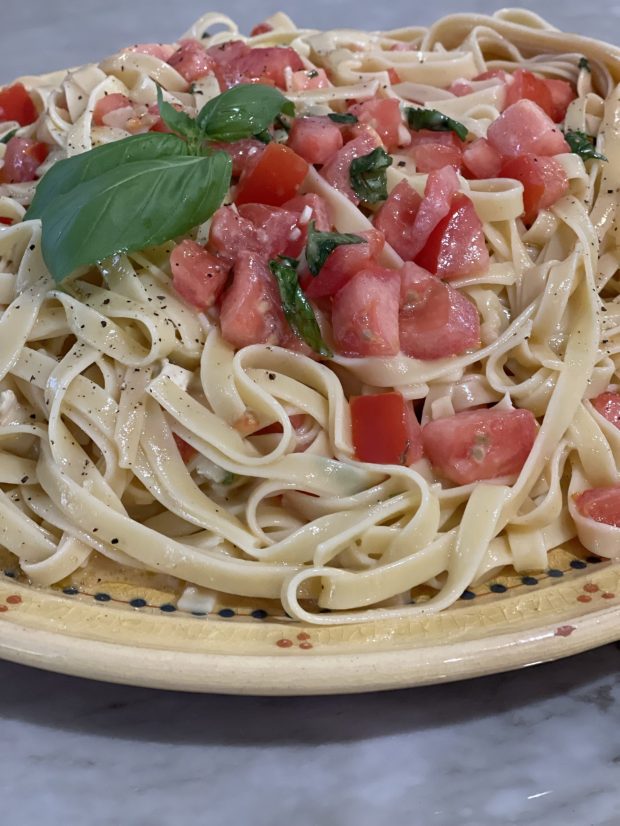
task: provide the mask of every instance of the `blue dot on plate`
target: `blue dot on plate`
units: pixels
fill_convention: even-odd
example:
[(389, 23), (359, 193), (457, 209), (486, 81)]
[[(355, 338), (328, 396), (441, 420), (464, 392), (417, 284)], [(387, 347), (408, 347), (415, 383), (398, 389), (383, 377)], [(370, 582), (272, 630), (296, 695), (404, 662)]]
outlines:
[(129, 603), (131, 607), (137, 608), (141, 608), (146, 607), (147, 603), (143, 598), (134, 598), (136, 599), (132, 599)]
[(77, 588), (73, 586), (69, 586), (62, 589), (64, 594), (72, 596), (78, 594), (79, 592)]
[(559, 578), (563, 576), (564, 572), (558, 569), (549, 569), (547, 573), (549, 577), (555, 578)]
[(94, 599), (101, 602), (106, 602), (111, 600), (111, 596), (108, 594), (104, 592), (100, 592), (94, 595)]
[(171, 613), (176, 611), (177, 609), (175, 605), (168, 603), (167, 603), (160, 606), (160, 611), (167, 613)]
[(601, 559), (597, 556), (588, 556), (587, 558), (587, 562), (593, 564), (597, 564), (601, 562)]
[(474, 599), (476, 595), (475, 594), (474, 592), (469, 590), (465, 590), (461, 595), (460, 599), (466, 600), (470, 600)]
[(499, 583), (495, 583), (490, 586), (490, 591), (494, 593), (503, 593), (507, 591), (507, 587), (504, 585)]
[(524, 576), (521, 580), (524, 585), (532, 586), (538, 584), (538, 579), (534, 577), (530, 576)]
[(251, 612), (251, 616), (256, 619), (264, 619), (268, 616), (267, 612), (261, 609), (256, 609)]
[(228, 608), (224, 608), (224, 609), (219, 610), (219, 616), (226, 618), (234, 617), (236, 612), (232, 609)]
[(576, 569), (583, 569), (587, 567), (587, 563), (581, 560), (575, 559), (570, 562), (570, 564), (571, 568)]

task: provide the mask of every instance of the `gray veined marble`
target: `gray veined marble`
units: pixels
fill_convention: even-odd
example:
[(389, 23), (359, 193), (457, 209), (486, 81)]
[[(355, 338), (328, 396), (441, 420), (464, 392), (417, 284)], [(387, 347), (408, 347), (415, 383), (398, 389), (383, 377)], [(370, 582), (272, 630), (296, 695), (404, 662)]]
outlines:
[[(231, 826), (491, 826), (620, 826), (620, 649), (610, 646), (561, 662), (465, 683), (367, 696), (281, 699), (192, 696), (91, 683), (0, 662), (0, 821), (10, 826), (161, 826), (165, 824)], [(167, 0), (2, 0), (0, 7), (0, 78), (5, 82), (19, 74), (40, 72), (99, 58), (127, 43), (174, 38), (207, 8), (200, 0), (172, 4)], [(478, 0), (443, 0), (437, 4), (396, 2), (361, 5), (358, 0), (298, 0), (279, 4), (303, 25), (385, 28), (428, 21), (455, 10), (491, 11), (505, 4)], [(620, 4), (615, 0), (548, 2), (526, 3), (561, 27), (608, 40), (620, 40)], [(277, 8), (278, 2), (229, 0), (219, 8), (237, 19), (245, 31)]]

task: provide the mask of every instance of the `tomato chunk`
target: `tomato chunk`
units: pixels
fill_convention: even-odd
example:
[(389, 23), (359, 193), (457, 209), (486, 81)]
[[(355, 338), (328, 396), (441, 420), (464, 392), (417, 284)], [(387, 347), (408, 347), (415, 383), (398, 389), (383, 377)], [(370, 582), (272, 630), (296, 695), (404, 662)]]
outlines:
[(419, 246), (412, 232), (415, 219), (422, 201), (421, 197), (410, 185), (407, 181), (403, 180), (391, 191), (388, 197), (375, 216), (374, 221), (375, 227), (383, 232), (387, 243), (405, 260), (411, 260), (419, 250)]
[(506, 107), (525, 99), (533, 101), (551, 118), (553, 110), (553, 105), (550, 91), (544, 79), (537, 76), (528, 70), (518, 69), (512, 75), (513, 78), (511, 83), (507, 84), (506, 99)]
[(499, 176), (502, 164), (502, 158), (495, 148), (484, 138), (478, 138), (471, 143), (466, 145), (463, 151), (463, 162), (466, 169), (474, 178), (481, 179), (495, 178)]
[(15, 121), (24, 126), (31, 124), (37, 119), (38, 114), (34, 104), (26, 89), (22, 83), (16, 83), (0, 90), (0, 122)]
[(329, 255), (318, 275), (311, 280), (306, 290), (307, 296), (313, 299), (335, 295), (356, 273), (372, 264), (376, 259), (384, 247), (384, 238), (382, 233), (376, 230), (358, 233), (367, 243), (339, 246)]
[(338, 352), (347, 356), (391, 356), (399, 353), (398, 319), (400, 288), (400, 278), (398, 272), (377, 267), (373, 267), (358, 271), (334, 297), (332, 308), (332, 329), (335, 346)]
[(186, 464), (195, 456), (197, 452), (195, 448), (185, 441), (182, 437), (175, 433), (172, 433), (173, 437), (182, 460)]
[(459, 355), (480, 345), (480, 321), (477, 309), (471, 301), (449, 285), (442, 282), (415, 264), (407, 262), (401, 271), (401, 285), (399, 323), (400, 347), (405, 354), (415, 358), (427, 360)]
[(101, 126), (105, 125), (116, 126), (120, 124), (107, 121), (107, 116), (111, 113), (117, 110), (127, 110), (130, 118), (133, 114), (133, 107), (129, 98), (125, 95), (121, 93), (111, 93), (100, 98), (97, 102), (94, 109), (92, 119), (95, 126)]
[(308, 168), (308, 163), (288, 147), (274, 142), (267, 145), (264, 151), (258, 157), (255, 164), (251, 167), (247, 166), (239, 182), (235, 201), (239, 205), (249, 203), (261, 203), (279, 207), (288, 200), (295, 196), (307, 174)]
[(136, 53), (149, 55), (157, 58), (167, 63), (169, 59), (176, 51), (174, 47), (168, 44), (158, 43), (143, 43), (141, 44), (136, 44), (129, 47), (125, 50)]
[(349, 198), (355, 204), (359, 204), (359, 198), (352, 189), (349, 174), (351, 164), (354, 159), (367, 155), (381, 144), (377, 135), (365, 132), (347, 143), (326, 162), (321, 171), (321, 175), (327, 180), (329, 184)]
[(307, 193), (302, 195), (298, 195), (283, 204), (283, 208), (300, 214), (300, 219), (299, 223), (303, 226), (307, 226), (310, 221), (314, 221), (315, 229), (319, 231), (330, 231), (332, 224), (328, 205), (322, 197), (314, 193)]
[(407, 151), (413, 158), (418, 172), (426, 173), (438, 170), (445, 166), (451, 166), (457, 171), (461, 170), (463, 158), (464, 142), (453, 132), (435, 132), (428, 130), (413, 130), (411, 134), (411, 142)]
[(343, 146), (343, 139), (341, 131), (338, 126), (326, 117), (303, 117), (295, 119), (289, 134), (287, 145), (301, 157), (309, 163), (322, 165)]
[(524, 154), (532, 154), (549, 156), (570, 151), (561, 131), (547, 114), (535, 103), (529, 100), (521, 100), (509, 106), (487, 129), (487, 140), (503, 157), (508, 158)]
[(400, 464), (409, 465), (421, 458), (423, 454), (421, 428), (415, 416), (411, 402), (407, 402), (399, 392), (387, 392), (377, 394), (351, 397), (350, 404), (352, 423), (352, 435), (356, 458), (360, 461), (381, 464)]
[(250, 35), (252, 37), (267, 33), (273, 31), (273, 26), (265, 21), (263, 21), (252, 28)]
[(459, 193), (453, 197), (449, 212), (436, 226), (431, 233), (423, 249), (415, 260), (419, 265), (440, 277), (448, 279), (485, 272), (489, 264), (489, 254), (486, 246), (481, 222), (470, 199), (466, 195)]
[(613, 392), (606, 392), (599, 395), (595, 398), (591, 399), (591, 403), (598, 413), (615, 426), (620, 429), (620, 394)]
[(595, 521), (616, 527), (620, 527), (620, 485), (588, 489), (575, 496), (575, 503), (579, 512), (584, 516)]
[(547, 208), (554, 204), (557, 200), (568, 192), (569, 186), (568, 178), (561, 164), (553, 158), (533, 155), (523, 155), (507, 161), (502, 167), (500, 173), (502, 177), (513, 178), (522, 182), (524, 187), (523, 199), (524, 203), (524, 209), (523, 218), (526, 224), (532, 223), (541, 209)]
[(257, 156), (263, 152), (265, 148), (265, 144), (253, 138), (248, 138), (230, 142), (214, 142), (210, 144), (210, 148), (224, 151), (232, 158), (232, 174), (234, 178), (239, 178), (248, 165), (249, 167)]
[(194, 39), (189, 38), (180, 41), (180, 47), (169, 57), (168, 62), (189, 84), (203, 77), (213, 73), (215, 65), (213, 59), (209, 55), (200, 42)]
[(576, 97), (576, 92), (573, 86), (570, 82), (558, 79), (546, 79), (545, 82), (550, 93), (551, 99), (551, 107), (550, 116), (554, 122), (559, 123), (564, 120), (568, 106)]
[(441, 475), (457, 485), (463, 485), (482, 480), (517, 474), (523, 466), (533, 446), (537, 432), (536, 420), (530, 410), (519, 410), (479, 409), (461, 412), (455, 415), (429, 422), (422, 430), (424, 450), (435, 470)]
[(259, 253), (267, 260), (285, 252), (291, 240), (291, 235), (297, 224), (298, 214), (289, 210), (258, 204), (247, 204), (240, 207), (238, 212), (230, 207), (220, 207), (212, 218), (209, 237), (209, 250), (231, 265), (241, 251), (249, 251)]
[(206, 53), (214, 61), (214, 71), (218, 79), (222, 91), (239, 83), (259, 82), (275, 85), (282, 89), (286, 89), (286, 70), (290, 69), (294, 72), (304, 70), (304, 65), (296, 51), (289, 47), (281, 47), (251, 48), (241, 41), (237, 40), (211, 47)]
[(394, 98), (373, 98), (351, 106), (349, 111), (357, 117), (359, 122), (371, 126), (380, 137), (388, 152), (395, 150), (401, 142), (401, 128), (403, 120), (398, 99)]
[(4, 165), (0, 170), (0, 183), (16, 183), (32, 181), (36, 179), (37, 170), (47, 157), (50, 148), (46, 144), (25, 138), (13, 137), (8, 142), (4, 157)]
[(301, 70), (293, 72), (291, 77), (290, 90), (295, 91), (304, 91), (316, 89), (327, 88), (332, 86), (324, 69)]
[(204, 311), (213, 306), (226, 285), (230, 267), (193, 240), (185, 239), (173, 250), (170, 260), (173, 279), (173, 287), (184, 299), (199, 309)]

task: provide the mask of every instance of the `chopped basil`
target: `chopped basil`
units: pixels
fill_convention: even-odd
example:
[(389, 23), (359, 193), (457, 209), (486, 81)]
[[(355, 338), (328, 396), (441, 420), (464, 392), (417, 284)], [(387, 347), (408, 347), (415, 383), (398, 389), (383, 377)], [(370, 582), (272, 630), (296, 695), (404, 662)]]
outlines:
[(266, 130), (281, 112), (294, 117), (295, 111), (294, 104), (290, 101), (276, 88), (258, 84), (239, 84), (207, 102), (197, 115), (196, 121), (208, 140), (230, 142), (253, 136)]
[(185, 138), (192, 154), (199, 154), (202, 145), (205, 139), (205, 135), (199, 126), (196, 120), (184, 112), (176, 109), (170, 104), (163, 100), (161, 86), (157, 85), (157, 97), (159, 114), (162, 120), (173, 132), (181, 137)]
[(594, 139), (582, 131), (574, 130), (570, 130), (565, 133), (565, 138), (572, 152), (578, 155), (584, 160), (588, 160), (593, 159), (607, 161), (607, 157), (596, 151), (594, 144)]
[(584, 70), (591, 73), (591, 67), (588, 59), (584, 56), (579, 59), (578, 67), (580, 70)]
[(305, 252), (307, 264), (312, 275), (317, 276), (329, 256), (338, 246), (355, 244), (366, 243), (365, 239), (357, 235), (348, 233), (325, 232), (317, 231), (313, 220), (309, 225)]
[(363, 201), (370, 204), (379, 202), (387, 198), (387, 185), (386, 170), (392, 163), (392, 159), (381, 146), (366, 155), (353, 160), (350, 165), (349, 174), (351, 186), (357, 196)]
[(281, 297), (284, 314), (291, 327), (315, 352), (325, 357), (332, 357), (332, 353), (323, 340), (319, 326), (312, 307), (300, 287), (297, 272), (298, 261), (291, 258), (281, 257), (277, 260), (270, 260), (269, 266), (277, 282)]
[(350, 113), (329, 113), (328, 116), (329, 119), (336, 123), (345, 124), (353, 124), (358, 122), (358, 118), (354, 115)]
[(18, 130), (19, 129), (15, 128), (7, 133), (0, 139), (0, 143), (5, 144), (7, 144), (16, 134)]
[(468, 134), (468, 130), (465, 125), (451, 118), (436, 110), (416, 107), (406, 107), (405, 112), (409, 126), (416, 131), (424, 129), (432, 131), (453, 131), (461, 140), (466, 141)]
[(266, 129), (254, 135), (256, 139), (265, 144), (267, 144), (273, 141), (273, 137), (269, 131)]

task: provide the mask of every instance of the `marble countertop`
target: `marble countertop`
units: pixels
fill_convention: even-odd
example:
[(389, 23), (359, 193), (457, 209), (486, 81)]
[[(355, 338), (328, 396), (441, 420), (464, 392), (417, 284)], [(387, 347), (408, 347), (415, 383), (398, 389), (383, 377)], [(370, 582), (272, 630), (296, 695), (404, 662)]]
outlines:
[[(0, 662), (0, 819), (6, 824), (65, 826), (155, 826), (172, 823), (267, 826), (379, 826), (402, 823), (414, 826), (617, 826), (620, 820), (620, 649), (609, 646), (568, 660), (464, 683), (364, 696), (284, 699), (184, 695), (93, 683)], [(188, 0), (172, 5), (166, 0), (80, 0), (2, 0), (1, 80), (100, 58), (126, 43), (172, 38), (205, 10), (204, 0)], [(427, 23), (441, 14), (466, 8), (488, 12), (505, 4), (473, 0), (443, 0), (436, 4), (394, 2), (366, 8), (360, 21), (358, 0), (291, 0), (280, 4), (303, 25), (388, 28), (412, 22)], [(596, 8), (577, 0), (553, 4), (553, 22), (559, 27), (617, 41), (620, 30), (620, 7), (615, 0), (597, 0)], [(278, 2), (230, 0), (220, 6), (246, 29), (275, 9)], [(527, 4), (545, 15), (552, 4), (533, 1)]]

